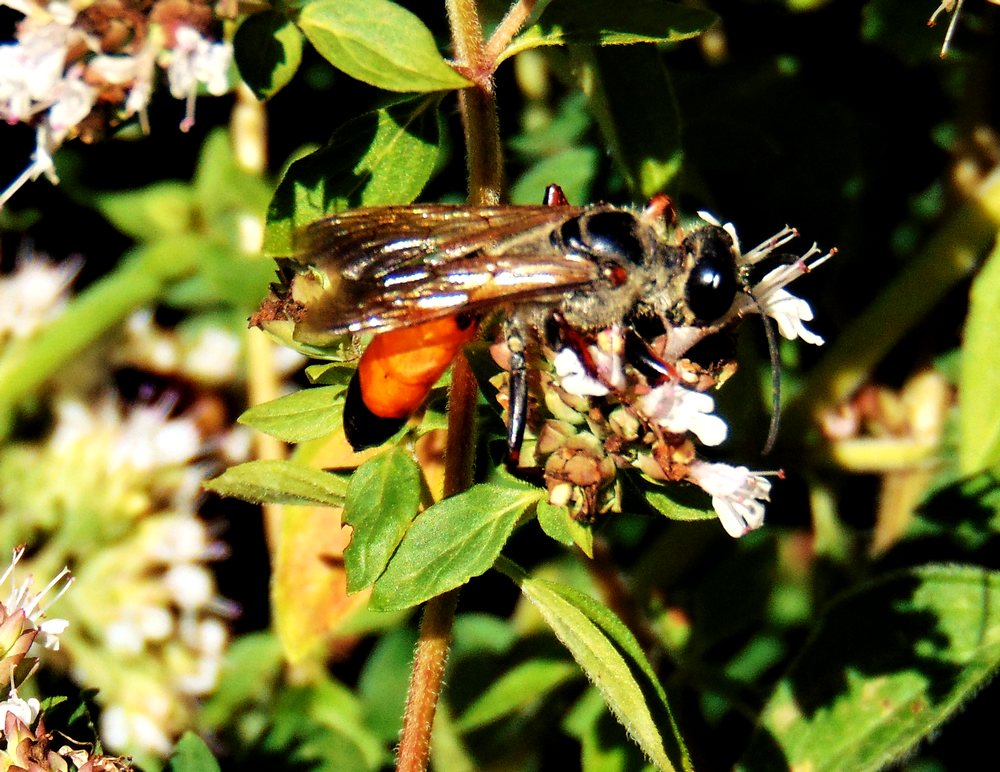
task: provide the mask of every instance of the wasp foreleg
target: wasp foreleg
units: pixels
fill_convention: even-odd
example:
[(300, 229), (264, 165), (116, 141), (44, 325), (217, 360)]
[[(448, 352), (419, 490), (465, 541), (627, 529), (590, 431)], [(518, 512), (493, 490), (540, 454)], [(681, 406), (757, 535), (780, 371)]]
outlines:
[(679, 380), (678, 373), (673, 366), (656, 355), (649, 345), (639, 334), (635, 329), (628, 328), (625, 333), (624, 346), (625, 360), (653, 385), (669, 380)]
[(520, 452), (528, 416), (528, 381), (525, 338), (526, 325), (514, 315), (506, 322), (506, 339), (510, 360), (510, 374), (509, 378), (507, 443), (508, 463), (513, 469), (519, 465)]

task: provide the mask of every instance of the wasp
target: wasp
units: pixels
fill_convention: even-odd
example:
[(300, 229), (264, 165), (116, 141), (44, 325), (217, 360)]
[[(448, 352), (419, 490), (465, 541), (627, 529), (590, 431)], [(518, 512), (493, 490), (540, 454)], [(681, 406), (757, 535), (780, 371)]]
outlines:
[[(655, 196), (641, 211), (603, 203), (572, 207), (558, 186), (551, 185), (538, 206), (497, 206), (413, 205), (364, 208), (335, 214), (304, 228), (301, 252), (284, 263), (285, 281), (251, 322), (258, 324), (279, 316), (295, 320), (295, 339), (304, 343), (327, 341), (334, 335), (375, 333), (350, 382), (345, 401), (344, 426), (347, 439), (356, 450), (376, 446), (395, 434), (420, 405), (462, 347), (477, 336), (480, 322), (498, 308), (505, 311), (504, 334), (510, 359), (507, 441), (508, 457), (516, 464), (528, 417), (528, 353), (532, 340), (544, 339), (553, 349), (571, 348), (589, 372), (597, 373), (588, 349), (600, 331), (618, 324), (624, 331), (624, 356), (628, 364), (652, 383), (678, 378), (673, 362), (704, 338), (730, 326), (753, 305), (748, 262), (742, 259), (732, 231), (712, 222), (678, 236), (672, 204), (666, 195)], [(295, 286), (288, 271), (313, 279)], [(654, 350), (649, 341), (667, 339)]]

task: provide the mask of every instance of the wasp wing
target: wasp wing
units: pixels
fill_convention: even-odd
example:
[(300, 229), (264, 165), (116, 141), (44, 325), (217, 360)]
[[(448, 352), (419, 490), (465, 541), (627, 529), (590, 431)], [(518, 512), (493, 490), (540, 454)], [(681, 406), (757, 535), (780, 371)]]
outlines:
[(317, 267), (332, 285), (323, 302), (311, 306), (307, 326), (333, 333), (386, 330), (465, 312), (473, 312), (517, 301), (555, 299), (568, 290), (583, 287), (600, 279), (599, 268), (591, 259), (559, 249), (551, 236), (565, 222), (584, 213), (584, 208), (563, 206), (471, 207), (439, 205), (416, 205), (353, 210), (318, 221), (304, 229), (298, 260)]

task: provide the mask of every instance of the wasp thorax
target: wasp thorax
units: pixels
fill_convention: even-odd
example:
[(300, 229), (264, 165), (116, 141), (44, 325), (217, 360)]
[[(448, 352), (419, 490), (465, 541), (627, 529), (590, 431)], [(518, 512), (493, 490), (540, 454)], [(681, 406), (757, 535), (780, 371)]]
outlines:
[(689, 309), (699, 323), (708, 324), (722, 317), (731, 309), (739, 288), (732, 238), (722, 228), (711, 226), (697, 231), (684, 240), (683, 246), (688, 259), (692, 264), (685, 286), (685, 299)]
[(566, 247), (573, 251), (598, 260), (609, 259), (617, 262), (626, 261), (636, 265), (643, 264), (647, 252), (636, 233), (636, 217), (630, 212), (618, 210), (606, 210), (569, 220), (559, 229), (559, 235)]

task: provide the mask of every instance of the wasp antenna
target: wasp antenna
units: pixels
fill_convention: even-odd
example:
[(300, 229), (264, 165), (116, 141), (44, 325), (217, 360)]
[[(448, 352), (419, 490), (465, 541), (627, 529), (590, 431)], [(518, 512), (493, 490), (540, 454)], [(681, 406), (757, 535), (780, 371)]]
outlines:
[(764, 325), (768, 346), (771, 368), (772, 390), (772, 409), (768, 434), (761, 455), (766, 455), (770, 453), (776, 441), (780, 422), (781, 402), (781, 376), (778, 343), (773, 324), (767, 316), (761, 313), (761, 318)]
[(777, 437), (780, 422), (781, 402), (781, 377), (779, 351), (777, 338), (773, 324), (749, 286), (744, 286), (744, 290), (750, 298), (757, 310), (763, 323), (767, 342), (771, 369), (772, 391), (772, 408), (768, 434), (762, 450), (762, 455), (767, 455), (773, 450)]

